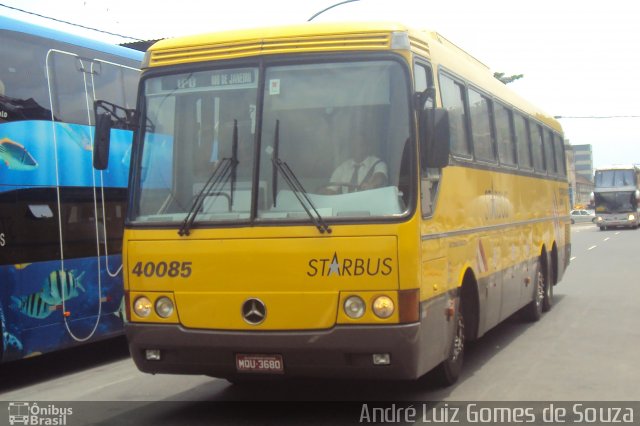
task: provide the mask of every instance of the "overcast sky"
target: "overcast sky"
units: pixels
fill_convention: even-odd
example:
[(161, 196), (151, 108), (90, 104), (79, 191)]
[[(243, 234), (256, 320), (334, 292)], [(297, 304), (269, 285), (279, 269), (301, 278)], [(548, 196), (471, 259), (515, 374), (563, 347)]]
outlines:
[[(524, 74), (524, 78), (509, 86), (552, 115), (566, 117), (615, 117), (611, 118), (560, 118), (566, 137), (572, 144), (592, 144), (595, 167), (609, 164), (640, 163), (640, 2), (632, 0), (593, 1), (543, 0), (524, 2), (517, 0), (360, 0), (338, 6), (318, 16), (314, 21), (343, 21), (351, 19), (395, 20), (417, 27), (435, 30), (463, 48), (494, 70), (511, 74)], [(3, 5), (139, 39), (152, 39), (231, 29), (304, 22), (316, 13), (334, 4), (340, 0), (254, 0), (250, 1), (188, 0), (171, 1), (133, 0), (0, 0)], [(72, 27), (0, 6), (2, 14), (116, 43), (133, 40)]]

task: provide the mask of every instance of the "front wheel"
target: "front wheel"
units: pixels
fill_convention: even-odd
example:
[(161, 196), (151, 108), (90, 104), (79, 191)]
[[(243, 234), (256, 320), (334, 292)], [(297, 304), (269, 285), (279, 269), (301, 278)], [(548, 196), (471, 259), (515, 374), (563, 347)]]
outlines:
[(458, 307), (455, 333), (451, 345), (448, 358), (439, 365), (436, 372), (437, 374), (438, 380), (442, 385), (447, 386), (454, 384), (458, 379), (462, 369), (464, 354), (465, 335), (464, 326), (464, 321), (461, 307)]

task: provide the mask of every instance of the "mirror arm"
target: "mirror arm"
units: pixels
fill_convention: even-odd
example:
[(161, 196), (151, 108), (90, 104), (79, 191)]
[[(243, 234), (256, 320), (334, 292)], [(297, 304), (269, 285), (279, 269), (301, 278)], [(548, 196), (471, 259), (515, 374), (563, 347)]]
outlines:
[(414, 93), (414, 98), (415, 108), (420, 111), (424, 110), (426, 104), (428, 100), (432, 100), (435, 107), (435, 86), (430, 86), (423, 91)]
[(96, 100), (94, 103), (94, 116), (96, 117), (100, 114), (100, 110), (102, 110), (110, 115), (112, 119), (112, 127), (115, 128), (127, 130), (133, 130), (137, 129), (136, 110), (134, 109), (128, 109), (107, 101), (101, 100)]

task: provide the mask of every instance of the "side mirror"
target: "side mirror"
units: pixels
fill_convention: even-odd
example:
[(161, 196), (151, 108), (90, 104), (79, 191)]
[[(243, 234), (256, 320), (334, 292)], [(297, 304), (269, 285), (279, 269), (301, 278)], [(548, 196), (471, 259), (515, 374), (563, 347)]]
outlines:
[(94, 147), (93, 156), (93, 165), (96, 170), (104, 170), (108, 167), (108, 162), (110, 143), (110, 133), (112, 128), (131, 130), (135, 129), (135, 109), (127, 109), (118, 105), (102, 100), (96, 100), (94, 103), (94, 114), (96, 122), (95, 127)]
[(104, 170), (108, 167), (108, 162), (110, 146), (110, 134), (113, 122), (112, 115), (108, 112), (96, 114), (96, 119), (93, 154), (93, 167), (98, 170)]
[(422, 168), (443, 168), (447, 166), (449, 162), (450, 148), (450, 131), (448, 114), (447, 110), (440, 108), (430, 108), (422, 112), (420, 125), (421, 135), (420, 137), (421, 159)]

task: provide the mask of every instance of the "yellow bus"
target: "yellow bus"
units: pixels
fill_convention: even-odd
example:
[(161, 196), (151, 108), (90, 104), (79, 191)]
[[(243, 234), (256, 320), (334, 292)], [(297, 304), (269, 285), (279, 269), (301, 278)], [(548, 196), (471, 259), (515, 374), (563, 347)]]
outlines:
[(391, 23), (315, 24), (217, 33), (159, 41), (148, 50), (143, 66), (137, 112), (98, 111), (96, 167), (103, 167), (109, 129), (135, 117), (137, 128), (131, 163), (129, 210), (124, 237), (124, 251), (127, 333), (133, 359), (140, 370), (150, 373), (201, 374), (236, 380), (270, 377), (331, 377), (415, 379), (436, 367), (445, 385), (459, 377), (466, 342), (476, 339), (518, 310), (534, 321), (551, 306), (553, 286), (560, 280), (570, 260), (569, 202), (562, 130), (557, 122), (507, 89), (486, 66), (438, 34)]

